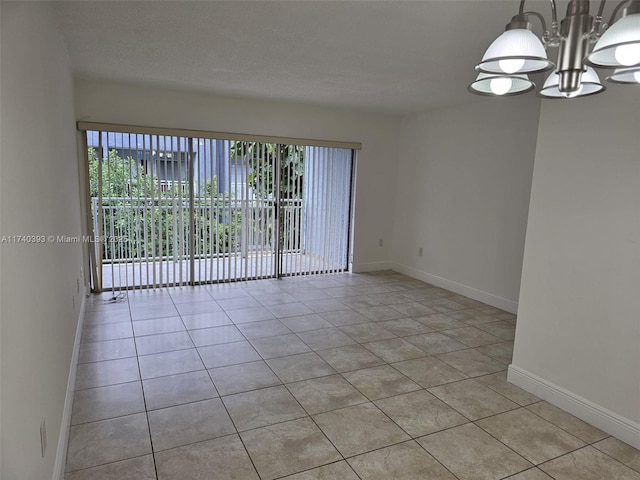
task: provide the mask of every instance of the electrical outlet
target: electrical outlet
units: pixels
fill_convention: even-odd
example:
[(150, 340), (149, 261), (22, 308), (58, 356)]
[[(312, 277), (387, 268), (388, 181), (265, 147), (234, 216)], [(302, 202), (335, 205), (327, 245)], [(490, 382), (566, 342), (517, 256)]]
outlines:
[(44, 418), (43, 418), (40, 425), (40, 434), (41, 448), (41, 452), (42, 458), (44, 458), (46, 453), (47, 442), (46, 423)]
[(419, 247), (418, 252), (418, 254), (421, 258), (423, 255), (423, 247)]
[(379, 239), (379, 243), (378, 241), (380, 247), (384, 246), (383, 245), (383, 239)]

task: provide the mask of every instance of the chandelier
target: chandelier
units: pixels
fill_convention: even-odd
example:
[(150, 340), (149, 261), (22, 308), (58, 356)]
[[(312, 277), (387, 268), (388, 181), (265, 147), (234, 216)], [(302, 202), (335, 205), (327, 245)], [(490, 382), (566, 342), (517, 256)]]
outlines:
[[(589, 14), (589, 0), (570, 0), (565, 18), (558, 23), (556, 1), (551, 0), (551, 25), (548, 31), (545, 19), (539, 12), (524, 10), (525, 0), (521, 0), (518, 14), (513, 17), (501, 35), (488, 47), (481, 61), (475, 68), (479, 73), (476, 79), (468, 88), (471, 93), (492, 96), (509, 96), (523, 94), (533, 90), (535, 86), (528, 75), (553, 70), (536, 95), (546, 98), (568, 99), (597, 94), (605, 90), (594, 67), (614, 69), (606, 79), (610, 82), (624, 84), (640, 84), (640, 0), (624, 0), (615, 7), (608, 23), (602, 21), (606, 0), (601, 0), (596, 18)], [(532, 17), (540, 21), (543, 32), (541, 38), (532, 32)], [(557, 64), (547, 59), (547, 47), (558, 47)], [(589, 53), (590, 45), (595, 43), (593, 50)]]

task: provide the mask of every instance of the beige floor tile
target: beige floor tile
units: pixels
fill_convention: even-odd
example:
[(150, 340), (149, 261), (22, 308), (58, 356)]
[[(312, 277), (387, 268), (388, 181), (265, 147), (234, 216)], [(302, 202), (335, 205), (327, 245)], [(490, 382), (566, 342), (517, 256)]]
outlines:
[(443, 297), (435, 289), (422, 287), (423, 288), (415, 288), (401, 292), (404, 297), (414, 301), (422, 301), (437, 300)]
[(421, 334), (426, 333), (430, 333), (432, 329), (421, 323), (409, 318), (400, 318), (398, 319), (378, 322), (378, 324), (396, 335), (400, 337)]
[(237, 283), (219, 283), (217, 284), (205, 285), (201, 288), (205, 288), (216, 301), (233, 298), (248, 297), (252, 296), (244, 288)]
[(448, 315), (452, 318), (460, 321), (468, 325), (475, 325), (494, 322), (496, 321), (496, 318), (488, 314), (475, 309), (469, 309), (471, 310), (466, 310), (454, 312), (450, 312)]
[(421, 349), (401, 338), (390, 339), (362, 344), (365, 348), (388, 363), (398, 362), (426, 356), (427, 354)]
[(596, 448), (636, 471), (640, 473), (640, 450), (636, 449), (614, 437), (610, 437), (593, 445)]
[(250, 340), (253, 346), (263, 359), (273, 358), (309, 352), (312, 350), (295, 334), (287, 334), (289, 335), (284, 335), (261, 338)]
[(127, 322), (131, 321), (129, 310), (125, 308), (125, 309), (95, 311), (86, 311), (85, 320), (84, 322), (85, 326), (94, 325), (114, 323)]
[(359, 345), (349, 345), (345, 346), (323, 350), (317, 352), (324, 360), (339, 372), (345, 372), (381, 365), (385, 363), (382, 359), (376, 356), (365, 348)]
[(375, 306), (364, 308), (358, 310), (359, 312), (370, 320), (376, 322), (395, 319), (401, 318), (405, 316), (405, 315), (394, 309), (389, 306), (384, 305)]
[(307, 416), (306, 412), (284, 386), (277, 386), (226, 396), (222, 399), (238, 431), (247, 430), (283, 422)]
[(249, 362), (261, 360), (260, 356), (248, 341), (244, 341), (215, 345), (197, 348), (207, 369)]
[[(260, 321), (274, 319), (274, 316), (266, 307), (262, 306), (256, 301), (258, 306), (228, 310), (225, 309), (226, 313), (232, 321), (232, 322), (236, 324)], [(243, 299), (242, 302), (247, 301)]]
[[(404, 303), (408, 303), (408, 298), (399, 292), (391, 292), (389, 293), (385, 293), (376, 295), (376, 300), (383, 305), (388, 306), (396, 304)], [(392, 289), (395, 287), (389, 287)]]
[(230, 325), (233, 323), (225, 312), (211, 312), (207, 313), (203, 313), (191, 315), (182, 315), (181, 317), (185, 326), (189, 330), (214, 327), (226, 325)]
[(467, 326), (467, 324), (455, 319), (448, 315), (444, 314), (435, 314), (431, 315), (417, 317), (414, 317), (413, 320), (417, 321), (425, 325), (430, 328), (434, 331), (438, 331), (449, 330), (457, 328), (462, 328)]
[(235, 310), (244, 310), (254, 308), (262, 308), (262, 305), (254, 298), (250, 296), (239, 296), (241, 297), (236, 297), (221, 299), (216, 302), (220, 305), (224, 311), (229, 312)]
[(209, 292), (205, 289), (194, 287), (174, 287), (166, 290), (175, 305), (186, 303), (203, 302), (212, 301), (212, 297)]
[(529, 405), (540, 401), (539, 398), (512, 384), (507, 382), (507, 371), (497, 373), (473, 378), (478, 382), (488, 387), (522, 406)]
[(273, 372), (264, 361), (260, 360), (261, 361), (251, 362), (211, 369), (209, 372), (220, 395), (228, 395), (263, 388), (269, 387), (281, 384), (280, 380)]
[(144, 455), (151, 453), (151, 446), (147, 418), (144, 413), (84, 424), (71, 427), (70, 431), (67, 458), (67, 472), (101, 465)]
[(416, 443), (412, 441), (380, 449), (351, 458), (347, 461), (363, 480), (413, 480), (418, 479), (441, 480), (456, 480), (454, 476), (449, 472), (428, 453)]
[(314, 350), (321, 350), (354, 344), (356, 343), (356, 341), (337, 328), (331, 327), (333, 328), (328, 328), (302, 332), (298, 333), (298, 337)]
[(131, 311), (131, 317), (134, 322), (141, 320), (154, 319), (166, 317), (174, 317), (178, 316), (178, 312), (172, 301), (171, 304), (166, 303), (160, 304), (153, 302), (144, 306), (136, 304), (132, 304)]
[(486, 304), (476, 300), (457, 294), (447, 296), (447, 298), (456, 302), (468, 308), (477, 308), (486, 306)]
[(392, 366), (423, 387), (427, 388), (466, 379), (468, 377), (449, 365), (434, 357), (430, 356), (391, 364)]
[(514, 344), (513, 342), (504, 342), (502, 343), (494, 344), (481, 347), (477, 347), (476, 350), (483, 354), (493, 358), (507, 365), (511, 364), (512, 361)]
[(149, 379), (143, 381), (144, 393), (147, 410), (153, 410), (209, 399), (216, 398), (218, 395), (208, 374), (205, 370), (191, 372)]
[(424, 351), (426, 354), (431, 355), (455, 351), (469, 348), (469, 347), (439, 332), (432, 332), (434, 333), (429, 333), (404, 337), (405, 340)]
[(608, 437), (608, 434), (588, 424), (576, 417), (544, 401), (527, 406), (527, 409), (566, 431), (588, 444), (593, 443)]
[(83, 389), (136, 381), (140, 380), (140, 377), (137, 358), (133, 357), (131, 358), (118, 359), (78, 365), (76, 379), (76, 390), (81, 390)]
[(286, 325), (292, 332), (297, 333), (327, 328), (331, 328), (333, 326), (318, 314), (309, 314), (311, 315), (306, 315), (284, 318), (279, 321)]
[(482, 354), (474, 349), (465, 350), (436, 355), (439, 359), (450, 365), (468, 376), (472, 377), (479, 376), (506, 370), (506, 366), (502, 363), (492, 358)]
[(437, 311), (421, 303), (417, 302), (410, 302), (406, 303), (403, 303), (391, 305), (390, 308), (394, 309), (405, 317), (415, 317), (428, 315), (437, 313)]
[(186, 329), (180, 317), (176, 316), (177, 317), (167, 317), (133, 322), (133, 329), (135, 336), (155, 335), (158, 334), (185, 331)]
[(114, 340), (133, 337), (132, 323), (128, 321), (123, 322), (94, 325), (88, 325), (84, 327), (82, 337), (82, 343), (87, 343)]
[(331, 297), (327, 294), (321, 290), (308, 286), (299, 288), (301, 289), (296, 289), (295, 286), (283, 286), (283, 289), (286, 289), (295, 296), (298, 301), (304, 302), (307, 306), (311, 307), (308, 303), (318, 300), (331, 299)]
[(86, 423), (116, 417), (145, 412), (145, 405), (143, 395), (141, 381), (134, 382), (76, 391), (74, 397), (71, 422), (71, 425)]
[(299, 301), (293, 296), (285, 292), (273, 292), (269, 293), (265, 293), (257, 295), (253, 295), (255, 299), (259, 301), (262, 305), (267, 306), (277, 305), (289, 303), (295, 303)]
[(288, 384), (287, 388), (310, 415), (368, 402), (367, 398), (365, 397), (340, 375), (332, 375)]
[(322, 299), (303, 300), (305, 304), (312, 310), (317, 313), (321, 313), (342, 310), (344, 311), (345, 305), (337, 300), (332, 298), (320, 298)]
[(478, 325), (477, 329), (478, 328), (495, 336), (504, 340), (509, 341), (513, 341), (515, 337), (515, 324), (503, 321), (498, 321), (500, 322), (495, 322), (483, 324)]
[(585, 447), (544, 464), (540, 465), (540, 469), (547, 473), (556, 480), (601, 480), (605, 479), (626, 480), (640, 480), (640, 474), (592, 447)]
[[(467, 308), (465, 306), (452, 300), (445, 298), (440, 299), (423, 301), (422, 303), (430, 308), (436, 312), (443, 313), (447, 313), (462, 310)], [(452, 293), (450, 292), (443, 291), (447, 294)]]
[(414, 438), (463, 424), (469, 422), (466, 418), (444, 403), (426, 391), (420, 390), (376, 401), (375, 405), (390, 417), (396, 423)]
[(185, 331), (176, 332), (138, 337), (135, 340), (138, 355), (145, 355), (185, 349), (194, 348), (194, 345), (189, 334)]
[(173, 480), (177, 479), (202, 480), (212, 480), (212, 472), (215, 472), (215, 480), (260, 480), (242, 443), (237, 435), (230, 435), (161, 452), (155, 454), (158, 476), (158, 480)]
[(358, 343), (364, 343), (388, 339), (397, 337), (392, 333), (376, 323), (365, 323), (361, 324), (339, 327), (339, 330), (346, 334)]
[(379, 399), (412, 391), (419, 390), (421, 387), (393, 368), (388, 365), (385, 365), (343, 373), (344, 378), (371, 400)]
[(245, 340), (245, 336), (233, 325), (222, 326), (200, 329), (190, 331), (189, 334), (195, 346), (198, 347), (241, 341)]
[(140, 457), (134, 458), (74, 472), (70, 473), (65, 476), (65, 480), (156, 480), (156, 474), (153, 455), (146, 455)]
[(472, 379), (462, 381), (431, 388), (428, 391), (453, 408), (471, 420), (476, 420), (520, 407), (505, 397), (488, 388)]
[(469, 347), (477, 347), (490, 344), (498, 343), (502, 341), (501, 339), (475, 327), (469, 326), (462, 328), (442, 331), (441, 333)]
[(254, 464), (263, 480), (270, 480), (341, 460), (340, 455), (310, 418), (303, 418), (270, 426), (247, 431), (240, 434), (247, 450)]
[(322, 317), (334, 326), (341, 326), (352, 325), (362, 323), (367, 323), (371, 321), (368, 318), (353, 310), (349, 309), (342, 309), (344, 310), (333, 311), (321, 313)]
[(203, 370), (204, 366), (196, 349), (188, 349), (150, 355), (140, 356), (139, 359), (140, 370), (143, 380), (162, 376), (173, 375), (192, 371)]
[(125, 358), (136, 356), (136, 350), (135, 343), (133, 338), (121, 339), (80, 344), (78, 363), (80, 364)]
[(509, 478), (508, 480), (554, 480), (546, 474), (537, 468), (533, 468), (515, 475)]
[(356, 310), (381, 305), (373, 296), (361, 295), (357, 295), (355, 296), (351, 296), (340, 298), (339, 301), (349, 307)]
[(356, 455), (401, 442), (410, 439), (408, 435), (404, 432), (383, 413), (371, 403), (366, 403), (312, 416), (314, 420), (343, 456), (347, 457)]
[(365, 284), (360, 286), (356, 286), (355, 289), (357, 292), (363, 295), (371, 295), (376, 296), (379, 294), (388, 293), (389, 289), (385, 285), (376, 283), (377, 284)]
[[(590, 480), (640, 480), (640, 452), (506, 382), (506, 367), (512, 362), (515, 315), (392, 271), (361, 273), (126, 292), (121, 303), (102, 304), (105, 295), (89, 297), (80, 352), (65, 480), (153, 480), (172, 480), (179, 478), (226, 480), (251, 480), (264, 479), (326, 480), (447, 478), (513, 480)], [(284, 355), (263, 361), (249, 339), (267, 356)], [(337, 446), (358, 469), (359, 476), (337, 451)], [(225, 403), (242, 431), (243, 445)], [(412, 437), (429, 449), (435, 458), (411, 441)], [(469, 424), (468, 417), (488, 416)], [(289, 354), (303, 345), (303, 353)]]
[(234, 433), (236, 431), (220, 399), (216, 398), (152, 411), (148, 413), (149, 424), (153, 446), (155, 452), (215, 438)]
[(495, 318), (499, 320), (511, 320), (517, 317), (513, 314), (492, 306), (488, 305), (477, 309), (481, 311), (489, 314)]
[(565, 454), (571, 451), (584, 446), (582, 441), (534, 414), (523, 408), (477, 421), (477, 425), (536, 465)]
[(422, 446), (460, 480), (491, 480), (500, 479), (519, 472), (531, 467), (530, 463), (482, 430), (472, 423), (460, 426), (423, 437), (417, 440)]
[(277, 305), (271, 305), (266, 308), (277, 318), (284, 318), (289, 317), (315, 313), (303, 303), (299, 302), (294, 303), (289, 303)]
[(360, 480), (358, 476), (353, 471), (346, 461), (341, 461), (289, 476), (283, 478), (287, 480)]
[(315, 353), (310, 353), (281, 357), (267, 360), (267, 364), (276, 374), (282, 382), (287, 383), (298, 381), (334, 374), (337, 372), (320, 357)]

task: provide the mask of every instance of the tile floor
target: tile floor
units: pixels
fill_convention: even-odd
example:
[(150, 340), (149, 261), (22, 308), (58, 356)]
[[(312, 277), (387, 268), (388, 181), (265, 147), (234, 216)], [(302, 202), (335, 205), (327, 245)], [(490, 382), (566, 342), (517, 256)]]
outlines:
[(65, 480), (311, 479), (362, 480), (414, 479), (455, 480), (511, 479), (516, 480), (640, 480), (640, 452), (505, 381), (507, 368), (511, 359), (516, 318), (511, 314), (391, 271), (368, 274), (348, 274), (130, 292), (116, 303), (105, 303), (106, 294), (89, 299), (79, 359)]

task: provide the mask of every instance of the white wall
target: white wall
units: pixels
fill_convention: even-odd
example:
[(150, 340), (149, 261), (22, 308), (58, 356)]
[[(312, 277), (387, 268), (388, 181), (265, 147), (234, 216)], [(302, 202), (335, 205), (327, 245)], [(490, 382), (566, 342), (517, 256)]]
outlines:
[(640, 96), (637, 89), (612, 85), (604, 94), (574, 101), (545, 101), (541, 112), (524, 261), (514, 356), (510, 379), (640, 448)]
[[(80, 235), (80, 225), (77, 156), (73, 106), (73, 90), (67, 55), (47, 5), (39, 2), (1, 2), (1, 66), (0, 205), (1, 235)], [(1, 343), (1, 476), (3, 480), (41, 480), (54, 477), (69, 374), (83, 293), (82, 281), (78, 293), (76, 281), (79, 277), (82, 253), (79, 244), (21, 244), (1, 243), (0, 250), (2, 269), (0, 275), (2, 336)], [(46, 420), (48, 445), (45, 457), (41, 459), (40, 424), (42, 419)], [(61, 450), (57, 462), (65, 459)]]
[[(220, 97), (208, 94), (128, 85), (91, 80), (76, 80), (76, 112), (78, 120), (158, 127), (173, 127), (211, 131), (268, 135), (327, 140), (361, 142), (363, 147), (358, 156), (358, 167), (355, 227), (354, 270), (389, 268), (394, 209), (394, 182), (397, 159), (397, 135), (399, 124), (398, 118), (370, 113), (258, 100)], [(377, 246), (379, 238), (384, 239), (384, 247)]]
[[(510, 311), (516, 311), (518, 296), (529, 198), (539, 114), (539, 100), (532, 96), (498, 99), (433, 111), (405, 118), (402, 124), (399, 145), (400, 161), (397, 182), (393, 260), (398, 270)], [(417, 256), (419, 247), (424, 248), (422, 257)]]

